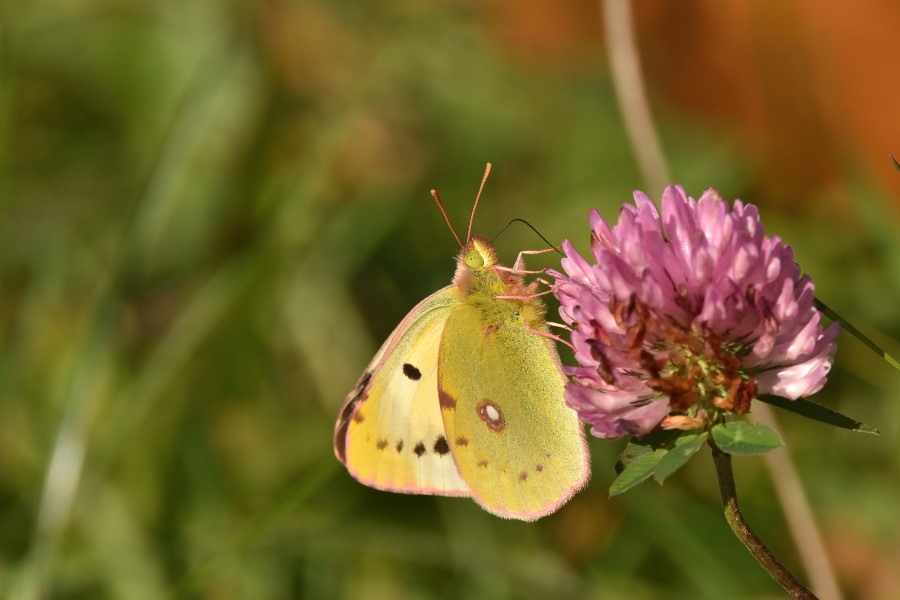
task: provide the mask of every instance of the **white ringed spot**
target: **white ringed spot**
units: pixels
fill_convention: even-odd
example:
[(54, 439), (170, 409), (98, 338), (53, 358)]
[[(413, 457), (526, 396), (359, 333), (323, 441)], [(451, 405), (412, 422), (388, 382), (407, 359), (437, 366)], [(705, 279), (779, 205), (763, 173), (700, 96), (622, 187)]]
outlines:
[(484, 399), (476, 408), (477, 415), (492, 431), (499, 432), (505, 428), (505, 418), (500, 407), (488, 399)]

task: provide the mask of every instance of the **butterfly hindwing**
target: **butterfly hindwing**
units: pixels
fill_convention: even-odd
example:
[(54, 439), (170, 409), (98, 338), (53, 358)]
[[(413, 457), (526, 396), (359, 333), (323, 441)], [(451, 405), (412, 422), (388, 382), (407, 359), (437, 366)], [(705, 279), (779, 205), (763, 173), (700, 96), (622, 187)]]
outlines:
[(554, 347), (548, 338), (526, 329), (546, 331), (542, 316), (544, 308), (535, 300), (506, 300), (493, 297), (505, 287), (496, 273), (487, 270), (476, 276), (466, 300), (453, 307), (446, 323), (439, 356), (439, 391), (446, 433), (461, 475), (468, 484), (475, 499), (488, 510), (501, 516), (532, 520), (553, 512), (583, 486), (588, 476), (588, 456), (582, 428), (575, 413), (564, 404), (565, 379)]
[(450, 286), (431, 295), (414, 308), (388, 338), (345, 401), (335, 432), (335, 452), (354, 477), (363, 483), (380, 489), (410, 493), (449, 495), (469, 495), (469, 488), (458, 472), (446, 440), (437, 392), (437, 365), (441, 338), (451, 311), (459, 302), (456, 289)]

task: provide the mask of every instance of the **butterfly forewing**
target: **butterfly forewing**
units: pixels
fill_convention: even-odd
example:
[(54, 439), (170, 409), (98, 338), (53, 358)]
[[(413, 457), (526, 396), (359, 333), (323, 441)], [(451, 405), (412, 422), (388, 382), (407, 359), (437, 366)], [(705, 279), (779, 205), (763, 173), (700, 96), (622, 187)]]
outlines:
[(458, 472), (446, 440), (438, 398), (437, 369), (440, 341), (452, 308), (459, 303), (457, 291), (451, 286), (432, 294), (411, 311), (388, 338), (345, 401), (335, 432), (335, 452), (354, 477), (372, 487), (399, 492), (450, 495), (469, 495), (469, 488)]

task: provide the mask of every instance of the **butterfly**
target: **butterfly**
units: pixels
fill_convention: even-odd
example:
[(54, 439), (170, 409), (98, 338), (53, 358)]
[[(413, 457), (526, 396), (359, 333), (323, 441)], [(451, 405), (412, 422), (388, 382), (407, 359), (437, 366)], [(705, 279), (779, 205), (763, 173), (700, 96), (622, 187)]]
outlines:
[[(488, 163), (473, 209), (465, 244), (453, 233), (461, 247), (452, 284), (430, 295), (413, 308), (388, 337), (345, 400), (335, 427), (334, 454), (358, 481), (378, 489), (405, 493), (471, 497), (487, 511), (502, 517), (531, 521), (553, 512), (584, 486), (589, 474), (588, 453), (582, 427), (574, 411), (564, 401), (565, 376), (544, 318), (544, 306), (535, 294), (537, 282), (526, 283), (522, 253), (512, 269), (498, 264), (494, 249), (485, 238), (471, 235), (471, 223), (490, 167)], [(433, 196), (450, 224), (436, 192)]]

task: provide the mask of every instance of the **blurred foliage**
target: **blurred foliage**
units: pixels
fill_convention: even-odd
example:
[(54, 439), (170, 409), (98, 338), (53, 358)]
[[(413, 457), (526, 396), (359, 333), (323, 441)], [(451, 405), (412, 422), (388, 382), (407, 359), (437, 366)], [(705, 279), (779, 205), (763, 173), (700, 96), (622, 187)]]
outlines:
[[(721, 515), (711, 462), (702, 456), (661, 487), (647, 484), (611, 501), (606, 496), (621, 443), (592, 440), (594, 481), (560, 512), (533, 525), (496, 519), (470, 501), (389, 494), (365, 488), (347, 475), (331, 454), (332, 427), (339, 405), (383, 338), (419, 299), (450, 281), (455, 245), (427, 191), (437, 187), (457, 228), (463, 230), (485, 161), (495, 164), (474, 228), (491, 235), (514, 216), (527, 219), (551, 240), (569, 237), (586, 249), (588, 209), (595, 206), (609, 219), (641, 184), (621, 125), (604, 60), (595, 5), (579, 1), (514, 3), (305, 1), (153, 3), (135, 0), (7, 1), (0, 4), (0, 463), (0, 596), (70, 598), (776, 598), (782, 594), (733, 538)], [(826, 302), (896, 353), (900, 275), (896, 174), (873, 164), (866, 129), (840, 129), (840, 111), (813, 113), (824, 124), (811, 139), (808, 119), (744, 120), (729, 101), (741, 97), (743, 106), (774, 105), (727, 84), (748, 56), (725, 45), (711, 1), (657, 3), (639, 14), (650, 87), (675, 176), (694, 197), (710, 186), (760, 206), (768, 231), (788, 240)], [(858, 435), (784, 415), (783, 426), (846, 590), (854, 598), (900, 597), (900, 528), (895, 505), (900, 494), (898, 374), (845, 335), (831, 380), (816, 400), (881, 429), (881, 437)], [(790, 567), (800, 568), (760, 460), (737, 459), (738, 484), (749, 519)], [(786, 77), (772, 60), (743, 86), (794, 85), (780, 96), (818, 98), (819, 88)], [(703, 64), (680, 63), (672, 40), (715, 39), (724, 46), (680, 57), (719, 57), (702, 81)], [(503, 262), (542, 243), (525, 227), (512, 227), (497, 242)], [(797, 180), (786, 163), (765, 152), (792, 134)], [(816, 30), (799, 0), (791, 20), (779, 20), (780, 39), (790, 39), (791, 23)], [(874, 10), (861, 23), (876, 32), (900, 20)], [(866, 112), (896, 132), (896, 104)], [(760, 10), (735, 40), (762, 40)], [(807, 58), (818, 60), (816, 38), (806, 36)], [(685, 95), (678, 75), (703, 87)], [(878, 89), (898, 82), (885, 70)]]

